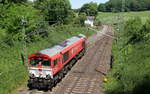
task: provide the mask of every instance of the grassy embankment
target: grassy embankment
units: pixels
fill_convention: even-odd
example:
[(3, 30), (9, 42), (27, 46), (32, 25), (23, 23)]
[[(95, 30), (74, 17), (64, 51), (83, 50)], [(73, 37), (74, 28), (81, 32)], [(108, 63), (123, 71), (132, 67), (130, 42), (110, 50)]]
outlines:
[[(149, 71), (150, 65), (150, 21), (146, 21), (150, 18), (150, 12), (146, 11), (147, 12), (139, 12), (119, 13), (99, 13), (99, 15), (97, 19), (99, 19), (105, 24), (109, 24), (114, 25), (115, 29), (115, 33), (118, 40), (114, 40), (112, 54), (114, 57), (113, 67), (110, 71), (107, 76), (108, 80), (108, 82), (104, 83), (104, 87), (105, 91), (106, 94), (149, 94), (150, 90), (149, 91), (150, 85), (150, 69)], [(144, 37), (140, 40), (137, 40), (133, 42), (130, 42), (130, 36), (132, 36), (133, 32), (135, 32), (138, 31), (146, 33)], [(140, 37), (144, 34), (142, 33), (134, 33)], [(139, 20), (132, 20), (128, 21), (130, 19), (135, 19), (138, 17), (140, 18)], [(127, 20), (130, 25), (126, 23)], [(141, 18), (141, 22), (140, 21), (140, 20)], [(129, 32), (130, 29), (130, 34)]]
[[(10, 94), (11, 91), (13, 91), (19, 86), (27, 82), (28, 77), (27, 74), (27, 70), (23, 64), (21, 58), (22, 47), (22, 43), (20, 42), (15, 42), (13, 47), (6, 46), (8, 45), (4, 43), (1, 43), (0, 46), (0, 74), (0, 94)], [(93, 34), (94, 32), (89, 30), (85, 27), (80, 27), (68, 25), (64, 26), (49, 27), (49, 34), (47, 38), (45, 39), (41, 39), (38, 41), (33, 43), (27, 44), (27, 53), (29, 56), (32, 52), (33, 53), (37, 52), (43, 49), (51, 46), (68, 38), (79, 34), (81, 33), (87, 35), (85, 36), (89, 36)]]
[[(105, 12), (107, 13), (100, 12), (97, 18), (97, 19), (101, 19), (99, 20), (104, 24), (109, 24), (113, 25), (114, 24), (118, 24), (118, 21), (125, 20), (123, 21), (128, 21), (126, 20), (131, 19), (136, 17), (140, 17), (144, 23), (148, 17), (149, 19), (150, 17), (150, 11), (147, 11), (143, 12), (129, 12), (121, 13), (117, 13)], [(118, 20), (118, 16), (122, 16), (120, 20)]]

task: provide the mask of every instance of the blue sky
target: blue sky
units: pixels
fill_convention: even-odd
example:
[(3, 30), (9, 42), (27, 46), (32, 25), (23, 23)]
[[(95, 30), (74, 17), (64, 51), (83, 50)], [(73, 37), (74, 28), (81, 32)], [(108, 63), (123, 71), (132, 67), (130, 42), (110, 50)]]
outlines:
[(83, 4), (90, 2), (105, 3), (106, 1), (110, 1), (108, 0), (70, 0), (73, 10), (74, 9), (80, 8)]

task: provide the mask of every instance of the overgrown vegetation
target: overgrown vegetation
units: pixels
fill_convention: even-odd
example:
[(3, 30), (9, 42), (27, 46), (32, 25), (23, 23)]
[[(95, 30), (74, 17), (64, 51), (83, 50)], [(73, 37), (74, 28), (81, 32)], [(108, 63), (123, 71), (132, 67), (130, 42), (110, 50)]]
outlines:
[[(5, 43), (3, 43), (1, 44), (0, 53), (1, 51), (0, 55), (1, 59), (0, 57), (0, 70), (2, 74), (0, 76), (1, 77), (0, 82), (1, 83), (0, 88), (0, 94), (6, 94), (12, 90), (13, 90), (20, 84), (22, 84), (22, 82), (27, 80), (28, 76), (27, 75), (26, 69), (27, 70), (23, 64), (22, 60), (21, 59), (22, 48), (23, 44), (20, 42), (14, 41), (15, 46), (9, 46)], [(49, 27), (48, 29), (49, 33), (47, 38), (41, 38), (37, 41), (36, 42), (28, 43), (27, 46), (26, 50), (28, 55), (29, 55), (32, 53), (34, 53), (51, 46), (66, 39), (67, 38), (77, 35), (81, 33), (87, 35), (85, 36), (89, 36), (94, 32), (89, 31), (84, 27), (77, 27), (69, 25), (70, 26), (66, 25), (67, 26), (63, 26)]]
[[(25, 0), (4, 0), (0, 1), (0, 12), (1, 10), (0, 17), (0, 65), (0, 94), (9, 94), (15, 89), (26, 82), (28, 78), (28, 73), (26, 67), (25, 67), (23, 62), (23, 58), (26, 58), (26, 54), (29, 55), (32, 53), (34, 53), (51, 46), (70, 37), (77, 35), (81, 33), (87, 35), (85, 36), (89, 36), (94, 33), (93, 31), (89, 31), (85, 26), (84, 28), (84, 20), (86, 19), (86, 15), (87, 14), (83, 13), (79, 15), (72, 11), (69, 1), (70, 0), (43, 0), (45, 1), (38, 0), (36, 3), (28, 2)], [(23, 47), (26, 46), (25, 48)]]
[(113, 67), (107, 76), (108, 80), (108, 82), (104, 84), (105, 92), (107, 94), (149, 94), (150, 90), (149, 91), (150, 85), (150, 70), (149, 72), (150, 64), (150, 20), (148, 19), (143, 21), (142, 16), (140, 17), (142, 18), (136, 17), (128, 19), (125, 19), (126, 22), (120, 23), (116, 23), (118, 24), (122, 24), (124, 23), (124, 26), (116, 30), (116, 32), (117, 40), (114, 40), (113, 50), (113, 54), (114, 58)]

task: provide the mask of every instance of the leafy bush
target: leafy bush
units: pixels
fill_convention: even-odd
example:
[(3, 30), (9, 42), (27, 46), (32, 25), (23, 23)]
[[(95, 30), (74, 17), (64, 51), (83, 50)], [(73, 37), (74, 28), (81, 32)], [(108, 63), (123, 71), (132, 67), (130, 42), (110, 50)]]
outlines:
[[(6, 5), (2, 5), (8, 9), (5, 9), (3, 16), (0, 17), (0, 28), (4, 29), (6, 34), (11, 36), (13, 37), (9, 37), (9, 39), (20, 40), (22, 38), (23, 26), (24, 26), (26, 30), (25, 30), (26, 32), (25, 33), (27, 34), (37, 30), (39, 26), (37, 25), (39, 24), (41, 25), (40, 21), (42, 20), (42, 16), (38, 16), (39, 11), (29, 6), (22, 5), (10, 4), (9, 7)], [(23, 20), (25, 17), (26, 24), (24, 24)], [(6, 38), (8, 38), (7, 36)]]
[(124, 30), (126, 31), (125, 34), (126, 32), (126, 37), (128, 37), (130, 44), (132, 42), (133, 43), (139, 41), (143, 39), (143, 31), (141, 30), (142, 24), (141, 19), (140, 18), (136, 18), (134, 19), (128, 20), (125, 25)]
[(143, 25), (142, 29), (144, 32), (144, 39), (146, 40), (150, 40), (150, 20), (146, 20), (148, 21)]
[[(137, 19), (134, 19), (127, 21), (124, 32), (120, 32), (123, 33), (120, 37), (126, 41), (125, 39), (129, 40), (134, 36), (139, 39), (140, 37), (140, 40), (132, 42), (128, 42), (128, 44), (124, 43), (123, 45), (117, 45), (119, 44), (116, 42), (114, 42), (113, 50), (113, 54), (115, 58), (114, 61), (113, 69), (110, 72), (108, 76), (109, 80), (108, 81), (105, 85), (105, 88), (106, 94), (149, 94), (150, 90), (149, 91), (150, 85), (149, 86), (150, 80), (150, 69), (149, 71), (150, 65), (150, 47), (149, 39), (143, 37), (146, 36), (148, 37), (149, 33), (149, 28), (148, 23), (149, 25), (149, 19), (146, 23), (142, 24), (139, 18), (135, 18)], [(121, 50), (117, 50), (121, 48), (124, 48)]]
[(86, 19), (86, 14), (84, 13), (80, 13), (79, 16), (78, 16), (76, 21), (78, 22), (76, 23), (82, 26), (84, 26), (86, 24), (84, 23)]

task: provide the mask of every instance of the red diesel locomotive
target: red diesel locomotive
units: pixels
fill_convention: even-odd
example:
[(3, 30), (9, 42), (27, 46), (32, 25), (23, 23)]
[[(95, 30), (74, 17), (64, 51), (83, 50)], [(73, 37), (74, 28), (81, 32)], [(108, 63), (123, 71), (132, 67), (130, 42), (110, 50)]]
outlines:
[(87, 40), (86, 36), (80, 34), (77, 36), (75, 36), (60, 43), (50, 48), (48, 48), (39, 52), (28, 57), (28, 68), (29, 74), (28, 87), (31, 89), (36, 88), (40, 89), (44, 88), (51, 89), (60, 81), (71, 68), (79, 58), (80, 58), (84, 55), (86, 47), (86, 40)]

